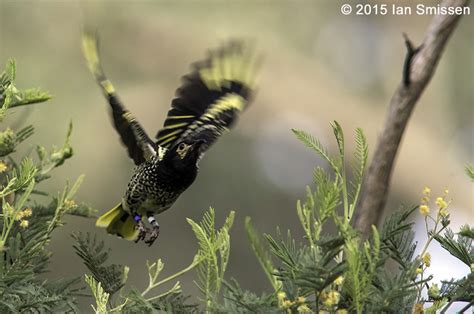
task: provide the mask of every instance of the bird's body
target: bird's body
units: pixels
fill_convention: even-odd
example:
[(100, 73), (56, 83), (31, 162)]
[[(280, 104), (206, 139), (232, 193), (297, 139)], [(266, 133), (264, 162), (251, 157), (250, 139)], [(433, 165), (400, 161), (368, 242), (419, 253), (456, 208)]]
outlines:
[[(256, 65), (254, 52), (240, 42), (231, 42), (219, 49), (210, 52), (208, 58), (194, 65), (191, 73), (183, 77), (183, 84), (177, 91), (177, 96), (173, 101), (163, 126), (156, 136), (156, 142), (150, 139), (141, 126), (120, 102), (110, 81), (105, 77), (98, 54), (96, 37), (90, 33), (83, 33), (83, 50), (90, 69), (101, 87), (111, 107), (114, 125), (136, 166), (121, 202), (97, 220), (97, 226), (107, 228), (107, 232), (118, 235), (129, 240), (144, 240), (151, 245), (158, 235), (159, 226), (153, 216), (170, 208), (177, 199), (194, 181), (198, 172), (198, 162), (208, 148), (225, 132), (229, 129), (239, 114), (248, 105), (253, 87), (253, 81)], [(144, 226), (143, 220), (145, 215), (153, 229), (150, 233)], [(149, 238), (145, 240), (147, 233)]]
[(144, 216), (148, 213), (159, 214), (170, 208), (177, 199), (181, 193), (185, 191), (194, 181), (197, 175), (198, 169), (197, 164), (190, 164), (188, 168), (181, 170), (173, 168), (164, 164), (162, 160), (160, 161), (158, 157), (154, 157), (149, 161), (144, 162), (136, 167), (127, 187), (125, 194), (122, 201), (122, 205), (129, 213), (131, 208), (136, 208), (137, 213)]

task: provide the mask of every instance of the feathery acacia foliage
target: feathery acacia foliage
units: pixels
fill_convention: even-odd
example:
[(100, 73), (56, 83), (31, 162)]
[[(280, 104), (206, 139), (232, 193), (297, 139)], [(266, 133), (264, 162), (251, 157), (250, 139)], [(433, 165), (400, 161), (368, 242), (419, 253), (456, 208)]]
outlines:
[[(245, 229), (252, 248), (273, 289), (271, 293), (256, 294), (241, 288), (236, 279), (226, 281), (224, 277), (230, 250), (229, 231), (233, 223), (234, 213), (230, 213), (221, 229), (216, 230), (214, 209), (209, 209), (200, 223), (188, 220), (196, 236), (200, 248), (192, 264), (184, 270), (170, 277), (175, 278), (184, 272), (197, 267), (197, 284), (203, 295), (203, 308), (208, 313), (339, 313), (420, 313), (423, 306), (428, 314), (439, 310), (446, 311), (455, 302), (473, 302), (474, 280), (472, 273), (464, 278), (443, 281), (440, 288), (432, 282), (434, 276), (425, 276), (426, 268), (430, 266), (429, 245), (435, 239), (451, 254), (472, 268), (473, 256), (472, 242), (474, 231), (470, 226), (464, 226), (456, 237), (447, 227), (449, 223), (449, 214), (447, 210), (446, 195), (436, 199), (438, 210), (435, 216), (431, 217), (423, 206), (427, 206), (429, 189), (425, 189), (422, 205), (403, 208), (387, 218), (380, 230), (373, 226), (371, 237), (364, 241), (357, 230), (352, 227), (352, 218), (357, 211), (357, 203), (368, 155), (367, 142), (361, 129), (356, 130), (356, 149), (352, 165), (351, 182), (346, 177), (344, 137), (341, 126), (335, 121), (332, 126), (337, 141), (338, 153), (335, 157), (313, 137), (302, 131), (292, 130), (301, 141), (328, 162), (332, 174), (319, 167), (314, 170), (315, 191), (308, 187), (306, 200), (297, 202), (296, 211), (305, 235), (303, 240), (295, 239), (289, 229), (284, 237), (278, 228), (276, 236), (265, 234), (262, 238), (252, 225), (249, 216), (245, 221)], [(195, 306), (186, 306), (178, 284), (166, 292), (147, 299), (144, 294), (168, 279), (157, 282), (156, 278), (163, 266), (160, 260), (155, 264), (149, 265), (150, 285), (142, 294), (134, 290), (120, 300), (123, 304), (108, 310), (128, 312), (134, 309), (146, 313), (165, 308), (174, 312), (190, 312), (203, 310)], [(427, 224), (427, 240), (420, 255), (415, 256), (416, 245), (410, 219), (417, 210), (434, 224)], [(179, 301), (164, 308), (163, 295), (170, 297), (177, 296)], [(96, 313), (100, 313), (101, 298), (105, 300), (104, 292), (97, 297)], [(100, 290), (97, 281), (90, 284), (93, 291)], [(334, 232), (326, 233), (330, 225), (336, 226)], [(102, 288), (110, 283), (99, 280)], [(427, 290), (428, 297), (423, 297), (422, 290)], [(394, 263), (398, 266), (396, 270), (390, 269)], [(116, 282), (127, 276), (119, 275)], [(93, 275), (95, 268), (88, 266)]]
[[(34, 130), (32, 126), (28, 126), (16, 132), (9, 127), (0, 133), (0, 194), (2, 209), (0, 220), (0, 313), (77, 311), (75, 298), (80, 288), (78, 279), (47, 281), (37, 276), (48, 271), (48, 265), (51, 255), (47, 247), (54, 230), (61, 225), (63, 216), (67, 214), (90, 216), (92, 211), (88, 206), (75, 204), (74, 197), (83, 178), (78, 179), (72, 187), (66, 186), (63, 191), (56, 196), (36, 190), (37, 183), (50, 177), (50, 172), (72, 156), (72, 149), (69, 142), (72, 126), (71, 124), (64, 145), (60, 148), (54, 148), (49, 154), (43, 146), (37, 146), (38, 162), (29, 156), (25, 156), (18, 161), (11, 154), (16, 151), (16, 147), (32, 135)], [(14, 60), (8, 60), (5, 71), (0, 74), (0, 121), (4, 118), (9, 108), (43, 102), (50, 98), (49, 93), (36, 89), (19, 90), (15, 85), (16, 67)], [(30, 198), (34, 194), (42, 195), (41, 203), (33, 203)]]
[[(153, 313), (157, 312), (190, 313), (301, 313), (420, 313), (425, 306), (425, 313), (446, 312), (454, 302), (466, 302), (465, 310), (474, 302), (474, 276), (472, 270), (474, 259), (474, 229), (466, 224), (457, 234), (450, 230), (447, 193), (436, 199), (437, 212), (430, 214), (429, 202), (430, 190), (426, 188), (421, 205), (404, 208), (388, 217), (380, 230), (374, 227), (369, 240), (363, 240), (352, 226), (352, 219), (359, 209), (358, 202), (368, 156), (367, 141), (361, 129), (355, 131), (356, 148), (352, 159), (346, 162), (345, 137), (341, 126), (335, 121), (332, 126), (337, 146), (337, 154), (333, 155), (315, 138), (304, 131), (292, 130), (298, 138), (328, 163), (330, 172), (318, 166), (313, 173), (314, 188), (307, 187), (306, 199), (296, 203), (296, 213), (304, 233), (304, 239), (293, 238), (291, 230), (283, 233), (277, 228), (276, 235), (259, 235), (247, 216), (245, 227), (250, 244), (273, 290), (259, 295), (241, 288), (236, 279), (226, 280), (225, 273), (230, 253), (230, 230), (234, 221), (234, 212), (230, 212), (221, 229), (215, 227), (215, 212), (211, 207), (200, 223), (187, 219), (200, 247), (191, 263), (183, 269), (165, 278), (159, 277), (165, 265), (161, 259), (146, 263), (149, 279), (147, 287), (140, 291), (132, 287), (126, 290), (129, 267), (108, 262), (108, 252), (103, 242), (88, 234), (74, 234), (75, 250), (91, 273), (84, 278), (96, 302), (91, 308), (97, 313)], [(40, 280), (37, 275), (46, 272), (51, 253), (46, 249), (53, 231), (62, 224), (62, 217), (66, 214), (90, 217), (92, 209), (85, 204), (76, 204), (74, 196), (82, 181), (82, 177), (55, 196), (36, 189), (38, 183), (49, 178), (52, 170), (61, 165), (73, 155), (70, 139), (72, 128), (70, 124), (64, 144), (49, 151), (38, 145), (36, 149), (37, 159), (26, 156), (17, 162), (11, 155), (17, 146), (33, 135), (33, 126), (27, 126), (17, 131), (7, 128), (0, 134), (0, 193), (2, 208), (0, 219), (0, 313), (31, 312), (79, 312), (74, 300), (82, 286), (79, 279), (51, 281)], [(49, 94), (38, 89), (18, 90), (14, 85), (16, 72), (14, 61), (9, 61), (5, 70), (0, 76), (0, 121), (5, 117), (8, 108), (41, 102), (50, 98)], [(424, 275), (431, 262), (428, 247), (435, 240), (453, 257), (464, 263), (471, 272), (463, 278), (442, 280), (440, 287), (433, 283), (433, 276)], [(198, 272), (196, 283), (202, 294), (203, 306), (192, 304), (182, 292), (177, 277), (194, 269)], [(410, 219), (417, 210), (425, 217), (427, 240), (419, 255), (415, 255), (416, 245)], [(33, 193), (50, 199), (43, 204), (31, 203)], [(388, 264), (396, 265), (396, 269), (388, 269)], [(465, 170), (472, 177), (472, 167)]]
[(178, 313), (190, 313), (199, 312), (197, 305), (187, 303), (188, 297), (183, 295), (179, 281), (175, 281), (174, 285), (158, 294), (150, 296), (150, 291), (162, 288), (166, 284), (173, 281), (180, 276), (196, 268), (198, 276), (197, 285), (204, 297), (205, 307), (207, 313), (213, 312), (222, 307), (219, 300), (221, 288), (224, 282), (224, 276), (230, 252), (230, 241), (229, 232), (232, 226), (235, 212), (231, 212), (220, 229), (216, 231), (215, 222), (215, 211), (211, 207), (204, 215), (203, 220), (199, 223), (189, 219), (188, 220), (199, 244), (199, 249), (190, 265), (178, 272), (163, 279), (158, 278), (165, 264), (159, 259), (155, 262), (151, 263), (147, 261), (147, 266), (149, 277), (149, 283), (147, 288), (141, 292), (133, 288), (128, 292), (115, 296), (126, 284), (129, 268), (120, 265), (112, 264), (104, 266), (108, 258), (108, 253), (105, 249), (103, 242), (97, 242), (96, 238), (89, 235), (74, 235), (76, 242), (74, 248), (92, 274), (86, 276), (86, 281), (90, 287), (96, 300), (96, 306), (92, 306), (96, 313), (152, 313), (158, 311)]
[[(346, 177), (344, 134), (340, 125), (336, 121), (332, 125), (339, 153), (334, 156), (316, 139), (304, 131), (292, 130), (298, 138), (328, 163), (332, 174), (319, 167), (314, 170), (314, 181), (316, 188), (314, 192), (308, 187), (306, 201), (297, 201), (296, 211), (305, 235), (304, 241), (297, 241), (288, 230), (286, 238), (281, 237), (281, 233), (277, 228), (277, 236), (265, 235), (268, 243), (264, 243), (250, 222), (250, 218), (246, 218), (246, 230), (252, 248), (274, 290), (272, 294), (265, 294), (260, 297), (253, 293), (241, 289), (235, 280), (230, 284), (226, 282), (224, 294), (226, 298), (224, 312), (271, 312), (304, 313), (322, 312), (329, 313), (420, 313), (425, 303), (426, 313), (433, 313), (438, 310), (446, 311), (455, 301), (473, 302), (473, 273), (459, 280), (444, 281), (440, 290), (433, 282), (433, 276), (424, 277), (424, 273), (430, 263), (428, 249), (431, 240), (436, 240), (452, 255), (472, 267), (472, 237), (474, 233), (470, 227), (464, 225), (455, 241), (453, 233), (446, 228), (449, 224), (449, 215), (444, 197), (437, 198), (438, 211), (434, 217), (429, 217), (435, 224), (427, 226), (427, 241), (420, 255), (414, 256), (416, 246), (410, 218), (419, 207), (415, 206), (400, 210), (387, 218), (380, 231), (373, 226), (370, 239), (363, 241), (358, 231), (354, 230), (351, 223), (354, 215), (358, 210), (357, 206), (368, 155), (367, 141), (361, 129), (356, 129), (355, 135), (356, 147), (351, 169), (351, 182)], [(333, 234), (323, 233), (331, 223), (337, 228)], [(395, 272), (387, 267), (395, 261), (399, 266)], [(421, 292), (426, 289), (429, 297), (423, 297)], [(340, 208), (343, 215), (338, 214)]]

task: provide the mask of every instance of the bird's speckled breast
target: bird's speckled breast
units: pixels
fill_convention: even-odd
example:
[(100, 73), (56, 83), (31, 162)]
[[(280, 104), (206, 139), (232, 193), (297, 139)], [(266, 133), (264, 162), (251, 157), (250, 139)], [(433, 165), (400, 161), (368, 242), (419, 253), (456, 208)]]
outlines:
[(184, 190), (191, 185), (195, 178), (196, 174), (184, 175), (166, 168), (162, 163), (145, 162), (137, 167), (128, 185), (124, 198), (128, 211), (135, 209), (138, 213), (143, 214), (150, 212), (158, 214), (170, 208)]

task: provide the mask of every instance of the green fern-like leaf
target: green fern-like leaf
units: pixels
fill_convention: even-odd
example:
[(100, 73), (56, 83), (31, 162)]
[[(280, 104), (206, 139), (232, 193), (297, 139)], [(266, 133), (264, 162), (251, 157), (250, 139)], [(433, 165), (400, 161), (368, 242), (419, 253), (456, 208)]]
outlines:
[(2, 111), (0, 115), (3, 118), (6, 109), (14, 107), (43, 102), (48, 100), (52, 97), (49, 93), (38, 88), (32, 88), (24, 90), (19, 90), (14, 86), (16, 75), (16, 65), (15, 60), (11, 59), (7, 62), (5, 71), (0, 74), (0, 99), (2, 107)]
[(77, 233), (72, 235), (72, 236), (76, 242), (73, 246), (77, 254), (83, 261), (85, 265), (92, 274), (92, 278), (101, 284), (101, 286), (106, 293), (111, 296), (121, 289), (124, 285), (126, 278), (126, 274), (125, 270), (126, 268), (121, 265), (115, 264), (104, 266), (108, 259), (110, 250), (105, 249), (103, 240), (99, 242), (95, 236), (92, 238), (89, 233), (85, 235), (81, 233)]
[(222, 284), (230, 253), (230, 241), (229, 232), (233, 224), (235, 213), (232, 211), (226, 219), (223, 226), (217, 231), (215, 229), (215, 210), (211, 208), (205, 213), (201, 222), (197, 223), (190, 219), (187, 219), (188, 223), (190, 224), (199, 244), (199, 250), (198, 255), (201, 260), (197, 268), (198, 280), (196, 284), (205, 297), (206, 309), (208, 310), (217, 304), (217, 298)]
[(260, 238), (252, 225), (250, 217), (245, 217), (245, 228), (249, 241), (254, 252), (261, 266), (275, 291), (277, 291), (280, 289), (280, 285), (274, 276), (275, 268), (266, 247), (265, 248)]
[[(318, 220), (323, 223), (330, 217), (334, 214), (335, 209), (341, 204), (340, 195), (342, 187), (341, 185), (332, 180), (324, 169), (317, 167), (314, 172), (314, 180), (317, 188), (312, 202), (314, 202), (314, 207), (316, 210), (315, 214)], [(308, 200), (311, 198), (308, 192)]]
[(416, 287), (416, 283), (413, 282), (417, 265), (413, 264), (414, 267), (403, 269), (398, 273), (388, 272), (382, 267), (373, 281), (373, 287), (366, 309), (367, 313), (411, 313), (414, 305), (417, 291)]
[(363, 178), (368, 158), (368, 147), (367, 140), (364, 134), (362, 129), (357, 128), (355, 132), (356, 149), (354, 153), (354, 160), (352, 168), (353, 174), (353, 180), (351, 183), (352, 187), (351, 196), (352, 206), (355, 207), (358, 199), (361, 188)]
[[(287, 236), (287, 240), (285, 241), (281, 240), (277, 241), (271, 235), (265, 234), (265, 236), (269, 243), (272, 253), (288, 268), (293, 269), (297, 267), (297, 256), (299, 255), (299, 251), (294, 240), (291, 235), (291, 233), (288, 229)], [(277, 231), (278, 236), (281, 237), (279, 230)]]
[(215, 309), (215, 312), (220, 313), (279, 313), (281, 310), (275, 300), (275, 296), (272, 294), (263, 294), (259, 296), (252, 292), (242, 289), (239, 285), (236, 280), (231, 280), (231, 282), (225, 282), (224, 301), (223, 305)]
[(474, 227), (470, 227), (470, 226), (466, 224), (462, 226), (461, 227), (459, 233), (458, 232), (459, 236), (460, 236), (468, 238), (472, 240), (474, 240)]
[(198, 304), (192, 303), (186, 303), (190, 296), (185, 296), (181, 293), (172, 293), (174, 294), (169, 294), (165, 296), (161, 297), (154, 301), (152, 303), (153, 308), (161, 313), (189, 313), (191, 314), (196, 313), (200, 313), (199, 309)]
[(93, 276), (85, 275), (85, 280), (86, 282), (89, 286), (92, 292), (96, 302), (96, 307), (92, 306), (96, 314), (107, 314), (107, 304), (110, 295), (102, 288), (101, 283), (96, 281)]
[(340, 169), (336, 162), (329, 154), (327, 150), (320, 142), (320, 141), (315, 138), (311, 135), (302, 130), (292, 129), (292, 131), (300, 141), (301, 141), (308, 147), (312, 149), (326, 161), (336, 173), (340, 173)]
[(445, 298), (449, 300), (454, 302), (458, 301), (463, 302), (472, 302), (474, 299), (474, 274), (472, 272), (465, 277), (457, 280), (456, 279), (446, 280), (441, 280), (442, 284), (440, 290), (440, 297)]
[(474, 263), (474, 249), (472, 243), (472, 239), (459, 235), (456, 240), (454, 234), (448, 227), (445, 232), (443, 236), (439, 235), (434, 236), (435, 240), (439, 242), (441, 246), (451, 254), (464, 263), (469, 267)]
[(416, 248), (416, 244), (414, 242), (414, 233), (412, 229), (413, 222), (407, 221), (411, 215), (417, 208), (417, 206), (395, 212), (384, 221), (381, 234), (382, 249), (403, 268), (408, 268), (413, 258), (414, 252)]
[(333, 121), (331, 124), (337, 143), (341, 159), (345, 158), (344, 157), (344, 145), (345, 147), (344, 138), (344, 134), (342, 128), (338, 122), (337, 121)]

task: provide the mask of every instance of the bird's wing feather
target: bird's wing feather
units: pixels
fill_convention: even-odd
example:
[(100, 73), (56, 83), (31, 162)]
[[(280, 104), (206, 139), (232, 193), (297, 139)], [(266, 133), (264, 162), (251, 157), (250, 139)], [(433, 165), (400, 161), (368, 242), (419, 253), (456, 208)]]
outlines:
[(156, 136), (158, 145), (165, 147), (170, 147), (184, 139), (205, 139), (207, 143), (201, 146), (201, 152), (205, 151), (219, 136), (231, 127), (240, 112), (245, 109), (249, 102), (253, 91), (255, 74), (259, 61), (251, 45), (238, 41), (231, 41), (220, 48), (209, 52), (209, 56), (203, 61), (193, 64), (191, 73), (183, 77), (183, 84), (176, 92), (176, 97), (172, 103), (163, 127)]
[(140, 164), (147, 160), (156, 154), (156, 148), (155, 144), (148, 136), (141, 126), (131, 114), (121, 103), (112, 84), (106, 77), (103, 71), (99, 57), (97, 36), (93, 32), (83, 31), (82, 44), (83, 52), (90, 70), (94, 75), (109, 103), (111, 107), (111, 112), (115, 128), (119, 134), (123, 144), (127, 147), (129, 156), (133, 159), (136, 165)]

